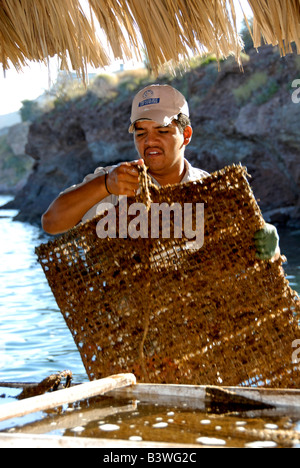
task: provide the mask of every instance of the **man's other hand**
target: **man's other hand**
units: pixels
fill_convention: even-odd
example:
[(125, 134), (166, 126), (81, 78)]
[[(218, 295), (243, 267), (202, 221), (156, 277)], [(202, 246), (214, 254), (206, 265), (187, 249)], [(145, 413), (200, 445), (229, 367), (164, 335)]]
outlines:
[(277, 230), (273, 225), (266, 223), (264, 227), (256, 232), (254, 235), (254, 242), (256, 249), (256, 258), (263, 260), (268, 260), (272, 258), (277, 254), (279, 254), (279, 236)]

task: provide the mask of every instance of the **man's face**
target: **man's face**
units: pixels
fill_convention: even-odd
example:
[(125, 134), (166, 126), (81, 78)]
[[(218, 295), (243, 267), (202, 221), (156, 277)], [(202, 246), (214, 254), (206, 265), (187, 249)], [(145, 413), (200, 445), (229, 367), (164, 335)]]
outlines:
[(188, 128), (191, 132), (191, 127), (187, 127), (184, 133), (180, 133), (178, 126), (173, 122), (169, 125), (165, 127), (153, 121), (139, 121), (135, 123), (134, 139), (136, 148), (141, 158), (142, 158), (152, 174), (157, 174), (161, 175), (168, 174), (173, 167), (182, 164), (184, 157), (184, 153), (185, 147), (190, 140), (191, 135), (187, 138)]

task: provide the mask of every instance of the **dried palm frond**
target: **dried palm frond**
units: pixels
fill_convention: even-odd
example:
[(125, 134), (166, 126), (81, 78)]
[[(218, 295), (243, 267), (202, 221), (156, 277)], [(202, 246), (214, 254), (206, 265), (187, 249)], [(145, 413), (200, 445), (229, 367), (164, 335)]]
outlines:
[(11, 64), (18, 69), (23, 68), (27, 61), (45, 61), (50, 57), (56, 55), (61, 59), (62, 68), (68, 68), (68, 61), (72, 62), (70, 66), (84, 76), (86, 65), (90, 64), (95, 67), (103, 67), (109, 64), (107, 52), (99, 39), (98, 31), (103, 32), (107, 39), (108, 45), (114, 58), (130, 59), (135, 56), (141, 58), (141, 50), (145, 49), (153, 70), (157, 72), (161, 65), (171, 60), (177, 63), (192, 53), (213, 52), (218, 57), (226, 57), (233, 53), (239, 61), (241, 42), (234, 25), (229, 19), (229, 12), (226, 0), (211, 1), (203, 0), (143, 0), (89, 0), (90, 14), (83, 9), (79, 0), (38, 0), (0, 0), (0, 61), (5, 70)]
[(68, 68), (67, 59), (70, 60), (72, 68), (85, 76), (85, 68), (88, 63), (96, 67), (109, 65), (108, 57), (96, 36), (94, 28), (84, 12), (78, 0), (51, 1), (47, 0), (1, 0), (0, 5), (0, 59), (4, 69), (8, 68), (10, 62), (18, 69), (23, 67), (29, 61), (45, 62), (47, 58), (56, 55), (61, 59), (62, 68)]
[(291, 45), (292, 41), (296, 43), (298, 54), (300, 50), (300, 0), (248, 0), (249, 3), (253, 11), (254, 17), (253, 26), (254, 46), (259, 47), (263, 39), (266, 43), (279, 46), (281, 55), (292, 52)]
[[(238, 63), (243, 45), (236, 26), (236, 13), (234, 0), (87, 0), (81, 4), (81, 0), (0, 0), (0, 62), (5, 70), (12, 65), (17, 69), (23, 68), (28, 61), (46, 62), (48, 58), (57, 55), (61, 61), (61, 67), (67, 69), (71, 67), (84, 77), (88, 63), (96, 68), (104, 67), (110, 63), (109, 55), (113, 58), (130, 59), (136, 57), (141, 58), (141, 50), (145, 51), (152, 69), (157, 73), (162, 64), (171, 61), (176, 64), (194, 54), (212, 53), (219, 59), (234, 55)], [(290, 43), (295, 41), (299, 50), (300, 42), (300, 0), (248, 0), (254, 14), (254, 45), (259, 47), (262, 35), (266, 43), (279, 44), (282, 55), (290, 51)], [(102, 44), (104, 36), (107, 40), (107, 47)]]

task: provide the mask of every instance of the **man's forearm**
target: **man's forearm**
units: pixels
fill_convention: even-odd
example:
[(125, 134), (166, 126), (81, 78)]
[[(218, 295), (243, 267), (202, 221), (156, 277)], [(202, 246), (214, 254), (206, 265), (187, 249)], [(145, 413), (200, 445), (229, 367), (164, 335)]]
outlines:
[(50, 234), (59, 234), (67, 231), (79, 223), (87, 211), (93, 206), (108, 196), (104, 181), (104, 175), (102, 175), (74, 189), (62, 194), (54, 200), (42, 217), (42, 226), (45, 231)]

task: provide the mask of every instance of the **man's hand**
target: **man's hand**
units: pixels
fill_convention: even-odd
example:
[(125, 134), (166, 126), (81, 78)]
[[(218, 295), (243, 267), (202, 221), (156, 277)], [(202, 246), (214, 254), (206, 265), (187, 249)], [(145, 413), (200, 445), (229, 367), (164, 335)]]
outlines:
[(256, 258), (263, 260), (269, 260), (277, 254), (279, 254), (279, 238), (277, 230), (273, 225), (266, 223), (262, 229), (257, 231), (254, 235), (254, 241), (256, 249)]
[(144, 162), (141, 158), (140, 160), (129, 162), (125, 162), (120, 164), (114, 169), (109, 172), (106, 178), (106, 185), (108, 190), (111, 194), (120, 195), (134, 196), (139, 187), (139, 181), (137, 165), (143, 165)]

